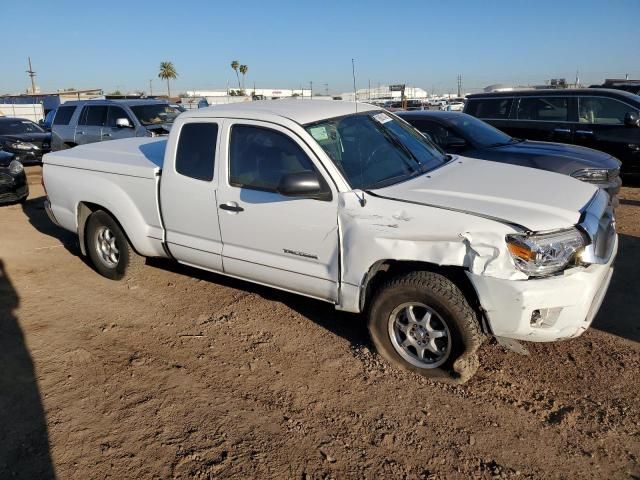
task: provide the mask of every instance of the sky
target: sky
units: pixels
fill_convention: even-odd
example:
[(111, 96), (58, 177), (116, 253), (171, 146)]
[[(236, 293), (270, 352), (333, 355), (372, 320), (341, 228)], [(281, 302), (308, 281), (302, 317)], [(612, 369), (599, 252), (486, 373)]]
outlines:
[(565, 78), (573, 83), (577, 70), (581, 81), (588, 85), (613, 77), (640, 78), (640, 0), (469, 1), (332, 1), (218, 1), (214, 0), (150, 1), (0, 0), (3, 38), (0, 59), (0, 93), (24, 92), (31, 84), (27, 74), (27, 56), (31, 56), (37, 84), (43, 92), (66, 88), (101, 88), (106, 91), (149, 91), (149, 79), (153, 80), (153, 93), (166, 93), (166, 84), (156, 77), (161, 61), (172, 61), (179, 75), (172, 85), (172, 94), (189, 90), (237, 87), (236, 75), (230, 67), (232, 59), (247, 65), (246, 87), (271, 88), (308, 88), (311, 81), (316, 93), (338, 93), (353, 90), (351, 59), (355, 60), (357, 88), (402, 83), (438, 93), (455, 92), (457, 74), (463, 75), (463, 91), (472, 92), (494, 83), (517, 85), (540, 84), (551, 78)]

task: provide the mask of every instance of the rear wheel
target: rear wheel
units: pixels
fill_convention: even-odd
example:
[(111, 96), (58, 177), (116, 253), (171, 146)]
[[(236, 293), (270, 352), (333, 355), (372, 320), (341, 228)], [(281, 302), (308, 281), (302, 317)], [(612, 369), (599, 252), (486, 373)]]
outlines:
[(419, 271), (395, 277), (382, 284), (374, 295), (369, 314), (369, 330), (374, 344), (379, 353), (392, 364), (428, 377), (452, 378), (464, 382), (474, 374), (478, 365), (476, 351), (482, 342), (482, 336), (476, 314), (458, 287), (446, 277), (433, 272)]
[(89, 256), (96, 270), (105, 277), (114, 280), (121, 280), (126, 274), (131, 272), (133, 266), (141, 263), (141, 258), (135, 253), (119, 225), (106, 211), (98, 210), (89, 216), (86, 227), (86, 245)]

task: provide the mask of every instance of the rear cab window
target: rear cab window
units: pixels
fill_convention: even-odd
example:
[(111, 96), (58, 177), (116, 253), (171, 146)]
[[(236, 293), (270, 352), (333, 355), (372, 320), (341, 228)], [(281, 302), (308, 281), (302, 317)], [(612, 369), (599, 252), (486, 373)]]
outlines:
[(214, 177), (215, 158), (218, 133), (218, 124), (209, 122), (187, 123), (183, 125), (179, 136), (175, 161), (175, 170), (180, 174), (195, 179), (205, 181), (211, 181)]

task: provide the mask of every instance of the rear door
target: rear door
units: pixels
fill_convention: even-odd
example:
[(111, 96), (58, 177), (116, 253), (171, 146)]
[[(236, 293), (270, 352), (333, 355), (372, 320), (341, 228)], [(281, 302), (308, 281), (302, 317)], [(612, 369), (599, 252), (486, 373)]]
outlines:
[(105, 126), (106, 122), (108, 107), (105, 105), (89, 105), (83, 107), (75, 132), (75, 143), (79, 145), (102, 141), (102, 128)]
[(338, 293), (338, 252), (337, 195), (332, 186), (331, 200), (286, 197), (275, 190), (284, 174), (310, 170), (315, 172), (329, 184), (318, 159), (299, 136), (284, 127), (266, 122), (238, 120), (226, 122), (224, 139), (221, 143), (226, 161), (221, 167), (220, 194), (218, 200), (220, 223), (222, 233), (224, 270), (228, 274), (322, 299), (336, 301)]
[(216, 271), (222, 271), (222, 247), (218, 217), (217, 199), (219, 154), (217, 146), (221, 129), (221, 123), (213, 119), (187, 119), (173, 127), (179, 129), (177, 140), (168, 141), (165, 158), (175, 158), (174, 162), (166, 162), (162, 175), (160, 186), (160, 206), (166, 232), (166, 243), (172, 255), (180, 262)]
[[(106, 124), (101, 131), (101, 140), (112, 140), (131, 137), (135, 136), (135, 130), (133, 121), (123, 108), (118, 106), (109, 106), (108, 109)], [(122, 118), (127, 119), (132, 127), (116, 127), (116, 120)]]
[(535, 140), (552, 142), (573, 143), (573, 126), (570, 115), (571, 100), (567, 97), (553, 96), (524, 96), (516, 100), (515, 113), (512, 120), (511, 133), (514, 137)]

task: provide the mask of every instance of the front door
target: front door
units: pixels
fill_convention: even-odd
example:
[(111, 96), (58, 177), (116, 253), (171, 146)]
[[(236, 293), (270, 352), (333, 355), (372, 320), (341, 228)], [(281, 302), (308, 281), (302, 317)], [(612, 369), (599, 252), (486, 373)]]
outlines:
[[(216, 271), (222, 271), (222, 246), (218, 221), (217, 196), (218, 174), (217, 176), (218, 154), (217, 144), (221, 125), (213, 120), (194, 118), (179, 122), (174, 127), (179, 132), (177, 142), (171, 136), (166, 148), (169, 156), (175, 152), (175, 163), (164, 166), (160, 186), (160, 206), (165, 226), (167, 247), (173, 256), (182, 263)], [(164, 140), (159, 139), (154, 142), (140, 146), (142, 150), (156, 148), (155, 144), (162, 144)]]
[(218, 201), (220, 225), (222, 234), (224, 271), (231, 275), (326, 300), (336, 301), (338, 289), (338, 246), (337, 195), (332, 186), (331, 200), (286, 197), (276, 191), (283, 174), (311, 170), (322, 176), (322, 169), (316, 157), (297, 135), (283, 127), (263, 122), (239, 121), (227, 121), (221, 148), (227, 161), (221, 165), (221, 178)]
[[(108, 111), (106, 124), (101, 131), (101, 136), (102, 140), (113, 140), (132, 137), (135, 136), (135, 125), (130, 117), (122, 107), (116, 106), (109, 106)], [(130, 127), (117, 127), (116, 120), (123, 118), (129, 120)]]
[(626, 126), (624, 120), (627, 112), (639, 113), (638, 109), (615, 99), (592, 96), (579, 97), (578, 122), (576, 129), (576, 144), (603, 151), (610, 154), (622, 161), (622, 172), (633, 173), (640, 172), (640, 128)]

